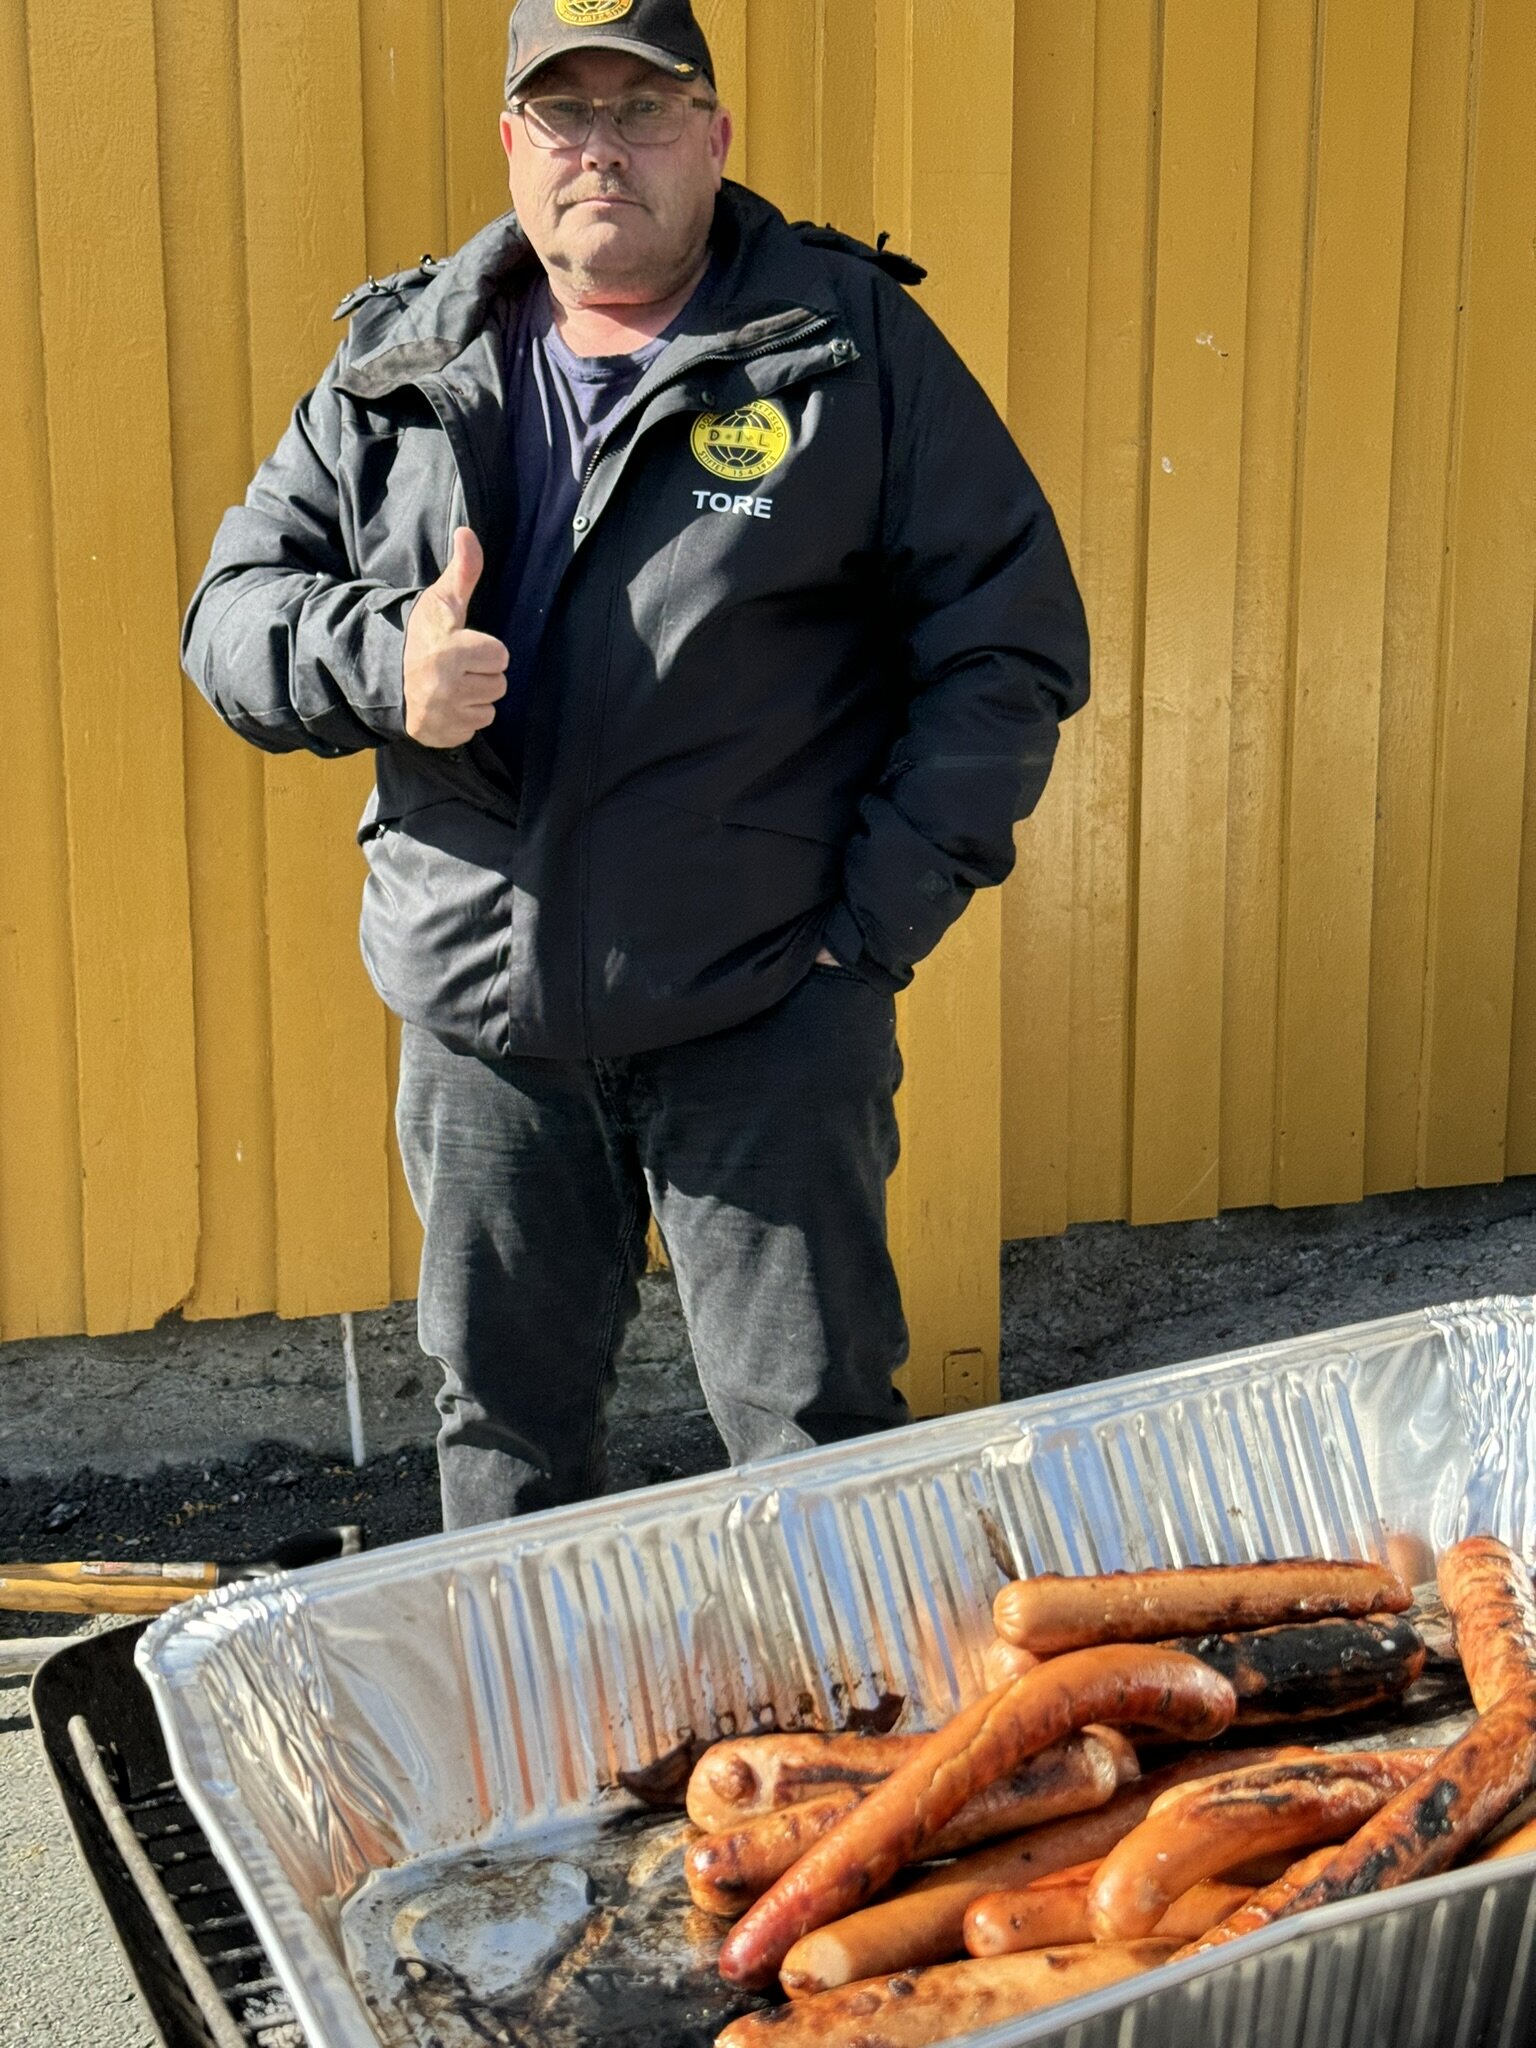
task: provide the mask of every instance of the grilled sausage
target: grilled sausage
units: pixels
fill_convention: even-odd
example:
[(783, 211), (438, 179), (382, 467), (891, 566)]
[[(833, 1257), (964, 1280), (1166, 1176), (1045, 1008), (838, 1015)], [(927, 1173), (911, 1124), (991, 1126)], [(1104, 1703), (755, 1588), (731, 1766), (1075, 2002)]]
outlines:
[(1268, 1925), (1291, 1899), (1327, 1866), (1337, 1852), (1334, 1845), (1313, 1851), (1292, 1865), (1270, 1885), (1255, 1891), (1241, 1904), (1201, 1935), (1188, 1940), (1180, 1956), (1200, 1953)]
[(1146, 1816), (1156, 1798), (1171, 1786), (1252, 1764), (1315, 1754), (1304, 1750), (1262, 1750), (1196, 1753), (1124, 1787), (1104, 1807), (1044, 1826), (970, 1854), (921, 1878), (899, 1895), (853, 1913), (800, 1938), (785, 1957), (779, 1980), (791, 1997), (805, 1996), (897, 1970), (943, 1961), (962, 1952), (964, 1913), (969, 1904), (984, 1892), (1021, 1886), (1033, 1879), (1102, 1857)]
[[(688, 1793), (689, 1818), (704, 1831), (726, 1833), (763, 1814), (846, 1790), (868, 1791), (914, 1754), (926, 1735), (896, 1737), (765, 1736), (717, 1746), (738, 1753), (721, 1759), (717, 1772), (705, 1780), (696, 1769)], [(944, 1846), (930, 1853), (951, 1854), (980, 1841), (1101, 1802), (1116, 1786), (1140, 1775), (1135, 1749), (1117, 1729), (1086, 1728), (1081, 1735), (1031, 1761), (1027, 1771), (988, 1789), (984, 1800), (972, 1801), (946, 1832)], [(732, 1811), (725, 1802), (731, 1796), (741, 1801)], [(768, 1753), (760, 1758), (750, 1753), (760, 1746)]]
[(1247, 1855), (1343, 1840), (1404, 1786), (1418, 1777), (1435, 1753), (1421, 1750), (1344, 1756), (1311, 1762), (1270, 1765), (1213, 1779), (1206, 1785), (1174, 1789), (1157, 1800), (1147, 1818), (1109, 1853), (1092, 1883), (1088, 1901), (1089, 1922), (1096, 1939), (1128, 1939), (1150, 1934), (1177, 1898), (1201, 1880), (1219, 1875)]
[(1235, 1912), (1253, 1896), (1253, 1887), (1221, 1879), (1206, 1879), (1191, 1887), (1174, 1901), (1154, 1930), (1156, 1938), (1188, 1942), (1202, 1935)]
[[(1134, 1752), (1115, 1731), (1105, 1730), (1068, 1737), (976, 1794), (928, 1844), (928, 1855), (953, 1856), (988, 1840), (1103, 1805), (1137, 1769)], [(858, 1787), (843, 1787), (818, 1799), (745, 1820), (737, 1828), (693, 1843), (684, 1862), (693, 1903), (710, 1912), (734, 1918), (784, 1874), (805, 1850), (865, 1796)]]
[(751, 1908), (722, 1945), (719, 1969), (728, 1982), (752, 1986), (768, 1983), (800, 1936), (868, 1902), (905, 1862), (918, 1860), (968, 1798), (1025, 1759), (1092, 1721), (1150, 1727), (1185, 1740), (1209, 1740), (1229, 1725), (1237, 1705), (1231, 1684), (1194, 1659), (1143, 1647), (1115, 1646), (1080, 1652), (1045, 1664), (983, 1698), (930, 1737), (924, 1749), (848, 1814)]
[(1232, 1682), (1239, 1701), (1237, 1719), (1240, 1726), (1321, 1718), (1381, 1703), (1406, 1690), (1423, 1672), (1426, 1654), (1425, 1645), (1408, 1619), (1396, 1617), (1334, 1618), (1245, 1632), (1177, 1637), (1164, 1646), (1204, 1660)]
[(1087, 1893), (1099, 1863), (1087, 1861), (1038, 1878), (1024, 1888), (983, 1893), (964, 1910), (963, 1936), (966, 1952), (977, 1958), (1093, 1940), (1087, 1917)]
[(1330, 1862), (1276, 1914), (1277, 1920), (1338, 1899), (1376, 1892), (1446, 1869), (1536, 1787), (1536, 1695), (1523, 1691), (1508, 1695), (1482, 1716), (1417, 1779), (1384, 1806), (1341, 1847)]
[(1118, 1729), (1111, 1726), (1089, 1723), (1082, 1730), (1083, 1737), (1103, 1744), (1115, 1761), (1118, 1783), (1123, 1785), (1137, 1781), (1141, 1774), (1138, 1753), (1132, 1741)]
[(924, 1735), (887, 1736), (803, 1734), (771, 1734), (736, 1739), (713, 1744), (696, 1765), (688, 1784), (686, 1803), (689, 1820), (707, 1832), (723, 1832), (746, 1819), (850, 1787), (867, 1790), (914, 1754)]
[(857, 1983), (733, 2021), (716, 2039), (716, 2048), (921, 2048), (1105, 1988), (1158, 1966), (1176, 1950), (1175, 1942), (1158, 1940), (1119, 1944), (1088, 1944), (944, 1965)]
[[(1040, 1880), (1022, 1890), (989, 1893), (972, 1902), (965, 1913), (964, 1936), (967, 1951), (976, 1958), (1095, 1939), (1089, 1916), (1088, 1898), (1097, 1865), (1084, 1865)], [(1155, 1937), (1188, 1942), (1218, 1924), (1253, 1895), (1253, 1887), (1206, 1879), (1175, 1899), (1154, 1930)]]
[(993, 1615), (998, 1635), (1042, 1657), (1108, 1642), (1157, 1642), (1174, 1636), (1240, 1629), (1258, 1629), (1288, 1622), (1407, 1610), (1411, 1595), (1394, 1573), (1378, 1564), (1301, 1559), (1281, 1563), (1127, 1572), (1076, 1578), (1049, 1574), (1008, 1584), (995, 1597)]
[(1476, 1536), (1450, 1547), (1441, 1558), (1436, 1580), (1454, 1626), (1456, 1645), (1478, 1713), (1486, 1713), (1507, 1693), (1536, 1686), (1536, 1603), (1528, 1567), (1508, 1548), (1490, 1537)]
[(1104, 1805), (1124, 1782), (1134, 1780), (1138, 1773), (1134, 1750), (1110, 1729), (1071, 1736), (1039, 1753), (1014, 1772), (977, 1792), (925, 1846), (925, 1857), (950, 1857), (993, 1839)]
[(703, 1911), (735, 1919), (865, 1796), (859, 1789), (846, 1786), (812, 1800), (747, 1819), (731, 1831), (706, 1835), (691, 1844), (684, 1857), (684, 1872), (692, 1902)]

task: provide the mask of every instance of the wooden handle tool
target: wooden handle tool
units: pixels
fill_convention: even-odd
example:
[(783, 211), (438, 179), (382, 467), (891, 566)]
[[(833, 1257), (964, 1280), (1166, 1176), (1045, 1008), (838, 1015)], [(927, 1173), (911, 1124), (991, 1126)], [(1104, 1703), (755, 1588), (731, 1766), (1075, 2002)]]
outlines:
[(276, 1545), (269, 1558), (241, 1562), (163, 1563), (94, 1560), (38, 1564), (0, 1564), (0, 1611), (78, 1614), (153, 1615), (217, 1587), (278, 1570), (291, 1569), (359, 1552), (364, 1546), (363, 1532), (355, 1525), (343, 1525), (327, 1530), (303, 1533)]

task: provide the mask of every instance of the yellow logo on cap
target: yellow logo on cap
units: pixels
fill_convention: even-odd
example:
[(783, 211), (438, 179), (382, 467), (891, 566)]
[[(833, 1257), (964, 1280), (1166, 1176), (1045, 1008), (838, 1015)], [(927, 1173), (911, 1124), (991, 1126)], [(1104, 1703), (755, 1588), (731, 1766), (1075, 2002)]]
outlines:
[(631, 11), (635, 0), (556, 0), (555, 12), (561, 21), (574, 26), (597, 26), (620, 19)]
[(699, 463), (714, 475), (732, 481), (752, 481), (767, 475), (783, 461), (790, 448), (790, 429), (782, 412), (770, 402), (756, 401), (725, 414), (702, 414), (695, 423), (691, 435), (691, 449)]

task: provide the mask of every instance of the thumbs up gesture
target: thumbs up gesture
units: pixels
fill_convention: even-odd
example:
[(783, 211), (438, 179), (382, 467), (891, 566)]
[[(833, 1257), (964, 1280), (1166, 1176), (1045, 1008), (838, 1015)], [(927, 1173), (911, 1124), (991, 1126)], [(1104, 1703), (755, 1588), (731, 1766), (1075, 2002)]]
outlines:
[(413, 607), (407, 625), (404, 659), (405, 724), (408, 735), (423, 745), (439, 749), (460, 746), (493, 723), (496, 702), (505, 694), (509, 651), (498, 638), (465, 629), (469, 603), (485, 566), (481, 544), (471, 529), (462, 526), (454, 531), (452, 556), (437, 581), (424, 591)]

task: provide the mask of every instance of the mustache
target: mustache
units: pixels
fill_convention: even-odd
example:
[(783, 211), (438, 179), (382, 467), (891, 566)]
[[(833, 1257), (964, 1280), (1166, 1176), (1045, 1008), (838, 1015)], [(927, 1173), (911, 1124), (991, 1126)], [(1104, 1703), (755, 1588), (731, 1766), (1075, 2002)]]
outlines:
[(622, 177), (615, 175), (605, 175), (592, 182), (585, 183), (578, 189), (563, 195), (562, 206), (569, 207), (598, 198), (611, 199), (624, 199), (639, 204), (643, 203)]

